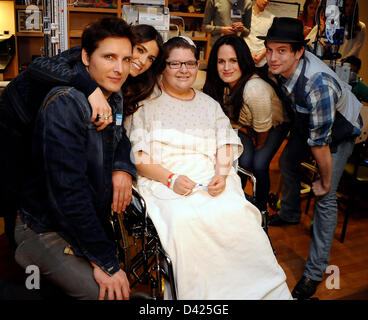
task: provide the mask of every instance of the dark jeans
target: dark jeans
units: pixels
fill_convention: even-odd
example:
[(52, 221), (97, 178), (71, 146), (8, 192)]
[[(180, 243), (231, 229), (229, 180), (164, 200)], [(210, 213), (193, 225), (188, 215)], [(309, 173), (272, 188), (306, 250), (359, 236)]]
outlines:
[[(264, 146), (260, 150), (255, 150), (255, 147), (250, 137), (238, 130), (238, 134), (244, 147), (244, 150), (238, 161), (239, 166), (252, 172), (256, 178), (256, 204), (260, 211), (267, 210), (267, 203), (270, 187), (269, 166), (272, 159), (286, 137), (289, 130), (289, 126), (288, 123), (284, 123), (276, 127), (271, 128)], [(247, 180), (245, 176), (241, 176), (242, 185), (243, 189), (246, 186)]]

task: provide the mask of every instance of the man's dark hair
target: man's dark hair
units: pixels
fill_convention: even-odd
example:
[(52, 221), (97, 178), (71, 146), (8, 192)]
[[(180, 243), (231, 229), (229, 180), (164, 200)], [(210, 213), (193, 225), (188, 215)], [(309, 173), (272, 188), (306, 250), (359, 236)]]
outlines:
[(134, 46), (135, 39), (132, 30), (131, 26), (126, 23), (122, 18), (113, 17), (111, 18), (104, 18), (87, 26), (82, 35), (82, 48), (84, 48), (89, 56), (97, 49), (99, 42), (109, 37), (121, 37), (128, 38)]
[(358, 57), (354, 56), (349, 56), (341, 61), (344, 63), (348, 63), (357, 67), (357, 73), (358, 73), (361, 67), (361, 61)]
[[(292, 52), (296, 53), (297, 51), (301, 50), (301, 49), (306, 47), (305, 43), (297, 43), (285, 42), (286, 44), (290, 44)], [(301, 57), (301, 59), (303, 59), (305, 55), (305, 53), (304, 51)], [(267, 40), (265, 40), (264, 43), (267, 48)]]
[(290, 43), (292, 51), (295, 52), (296, 52), (302, 49), (303, 48), (305, 48), (305, 44), (303, 43)]

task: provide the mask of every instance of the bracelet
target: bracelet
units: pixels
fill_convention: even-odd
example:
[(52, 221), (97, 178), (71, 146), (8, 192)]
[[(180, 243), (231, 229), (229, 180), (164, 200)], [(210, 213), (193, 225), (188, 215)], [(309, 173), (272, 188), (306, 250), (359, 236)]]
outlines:
[(170, 190), (171, 188), (173, 190), (176, 179), (179, 177), (177, 174), (173, 174), (175, 175), (171, 178)]
[(176, 174), (173, 173), (171, 174), (170, 174), (168, 178), (167, 183), (168, 188), (170, 188), (170, 187), (172, 183), (172, 177)]

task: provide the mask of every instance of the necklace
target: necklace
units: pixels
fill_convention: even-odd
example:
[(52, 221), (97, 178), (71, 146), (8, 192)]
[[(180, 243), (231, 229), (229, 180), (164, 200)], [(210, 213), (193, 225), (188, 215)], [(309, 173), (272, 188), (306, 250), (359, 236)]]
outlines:
[(193, 88), (189, 88), (192, 90), (193, 94), (193, 96), (189, 98), (184, 98), (178, 97), (174, 95), (169, 92), (168, 91), (165, 87), (162, 81), (160, 84), (160, 85), (165, 92), (165, 93), (174, 98), (179, 100), (186, 101), (191, 101), (195, 98), (196, 94), (195, 90)]

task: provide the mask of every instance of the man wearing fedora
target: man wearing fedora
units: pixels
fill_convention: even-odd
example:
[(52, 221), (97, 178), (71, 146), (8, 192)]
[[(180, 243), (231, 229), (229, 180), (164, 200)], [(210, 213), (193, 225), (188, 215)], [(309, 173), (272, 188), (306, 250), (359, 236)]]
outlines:
[(336, 192), (345, 164), (353, 149), (355, 137), (360, 134), (361, 124), (361, 119), (359, 115), (361, 105), (351, 92), (351, 88), (336, 75), (325, 63), (309, 52), (305, 51), (306, 42), (304, 38), (302, 22), (298, 19), (282, 17), (275, 18), (266, 36), (258, 38), (265, 40), (266, 56), (270, 71), (275, 75), (285, 94), (289, 103), (287, 109), (292, 125), (289, 138), (279, 162), (282, 176), (282, 195), (280, 212), (270, 217), (269, 226), (278, 226), (299, 223), (301, 215), (300, 200), (300, 163), (306, 159), (311, 153), (318, 165), (319, 176), (312, 186), (312, 190), (317, 198), (315, 202), (313, 232), (311, 245), (303, 276), (299, 281), (292, 292), (293, 297), (297, 299), (307, 299), (314, 294), (319, 283), (323, 280), (324, 272), (329, 263), (329, 257), (337, 220), (337, 205)]

